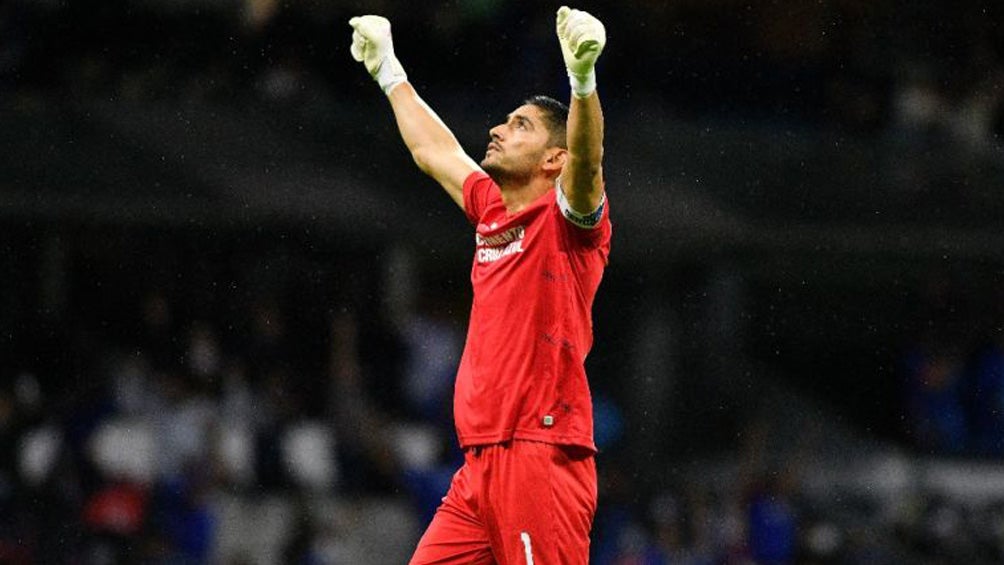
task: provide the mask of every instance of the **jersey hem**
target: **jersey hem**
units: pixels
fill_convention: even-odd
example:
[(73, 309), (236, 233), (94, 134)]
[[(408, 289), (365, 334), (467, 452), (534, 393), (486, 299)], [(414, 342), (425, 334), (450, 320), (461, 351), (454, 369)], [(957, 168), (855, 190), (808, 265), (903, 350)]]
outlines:
[(561, 435), (533, 430), (518, 430), (514, 432), (471, 435), (459, 437), (460, 448), (465, 449), (470, 447), (502, 443), (512, 440), (524, 440), (559, 445), (568, 445), (586, 448), (594, 453), (598, 452), (594, 442), (590, 437), (578, 435)]

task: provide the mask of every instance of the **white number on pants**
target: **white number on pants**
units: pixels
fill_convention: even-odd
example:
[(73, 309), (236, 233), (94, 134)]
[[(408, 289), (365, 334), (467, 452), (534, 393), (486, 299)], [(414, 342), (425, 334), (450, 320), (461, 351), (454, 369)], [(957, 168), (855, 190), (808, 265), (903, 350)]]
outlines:
[(534, 565), (533, 555), (530, 535), (526, 532), (521, 532), (520, 537), (523, 542), (526, 560), (526, 565)]

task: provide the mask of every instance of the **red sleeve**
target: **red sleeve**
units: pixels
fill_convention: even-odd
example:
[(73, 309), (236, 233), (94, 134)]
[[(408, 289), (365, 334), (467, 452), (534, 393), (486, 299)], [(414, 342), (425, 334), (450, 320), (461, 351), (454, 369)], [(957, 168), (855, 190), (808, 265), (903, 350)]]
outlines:
[(578, 226), (564, 217), (557, 204), (555, 206), (558, 215), (570, 242), (575, 246), (586, 249), (609, 248), (612, 232), (612, 226), (610, 218), (610, 204), (608, 198), (604, 204), (600, 220), (593, 228), (586, 228)]
[(465, 180), (463, 186), (463, 192), (464, 210), (468, 218), (472, 225), (476, 225), (483, 214), (488, 203), (491, 189), (494, 183), (488, 175), (482, 171), (473, 171)]

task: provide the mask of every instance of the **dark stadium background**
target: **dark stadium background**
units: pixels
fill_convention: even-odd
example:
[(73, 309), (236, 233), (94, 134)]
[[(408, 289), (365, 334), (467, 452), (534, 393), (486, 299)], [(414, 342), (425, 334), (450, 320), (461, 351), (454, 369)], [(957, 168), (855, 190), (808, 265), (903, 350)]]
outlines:
[[(557, 3), (503, 0), (413, 3), (300, 0), (8, 0), (0, 12), (0, 563), (404, 563), (458, 462), (449, 411), (450, 382), (467, 323), (471, 233), (453, 204), (411, 164), (381, 92), (349, 54), (349, 16), (378, 12), (392, 20), (396, 49), (415, 86), (478, 158), (490, 127), (531, 94), (569, 95), (552, 22)], [(595, 345), (587, 364), (595, 396), (601, 489), (591, 560), (595, 564), (744, 563), (992, 563), (1004, 560), (1004, 152), (1004, 34), (1001, 4), (969, 0), (680, 0), (578, 3), (605, 21), (609, 38), (597, 75), (606, 116), (605, 172), (615, 228), (612, 256), (594, 311)]]

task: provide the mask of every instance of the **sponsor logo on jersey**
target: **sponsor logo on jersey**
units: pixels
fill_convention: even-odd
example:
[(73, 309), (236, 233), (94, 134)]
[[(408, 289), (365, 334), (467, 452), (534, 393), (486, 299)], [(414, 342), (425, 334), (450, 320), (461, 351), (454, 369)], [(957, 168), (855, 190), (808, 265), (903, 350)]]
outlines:
[(510, 255), (523, 252), (522, 245), (525, 233), (525, 227), (521, 225), (513, 227), (498, 234), (483, 236), (478, 233), (474, 234), (477, 246), (476, 257), (478, 263), (491, 263)]

